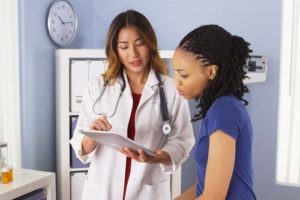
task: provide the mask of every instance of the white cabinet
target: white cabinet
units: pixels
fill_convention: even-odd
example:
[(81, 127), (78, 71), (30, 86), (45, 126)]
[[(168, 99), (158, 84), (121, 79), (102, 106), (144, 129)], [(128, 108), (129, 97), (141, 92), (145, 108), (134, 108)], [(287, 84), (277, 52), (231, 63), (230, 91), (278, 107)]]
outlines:
[(50, 200), (55, 200), (56, 198), (55, 175), (55, 173), (39, 171), (24, 169), (14, 169), (14, 180), (8, 184), (4, 184), (0, 183), (0, 199), (3, 200), (9, 200), (17, 198), (34, 191), (40, 189), (45, 189), (47, 198), (45, 199)]
[[(69, 142), (72, 135), (72, 130), (76, 124), (76, 119), (79, 111), (83, 93), (88, 83), (88, 81), (93, 75), (91, 74), (101, 74), (101, 72), (105, 70), (104, 61), (105, 63), (105, 54), (104, 50), (90, 50), (86, 49), (80, 50), (68, 50), (60, 49), (55, 52), (56, 60), (56, 125), (57, 167), (57, 179), (58, 199), (63, 200), (71, 200), (71, 188), (75, 188), (79, 189), (80, 187), (74, 184), (74, 180), (71, 186), (72, 177), (74, 177), (74, 172), (87, 172), (87, 166), (76, 167), (76, 163), (80, 162), (72, 154)], [(98, 66), (99, 70), (96, 70)]]
[[(79, 111), (83, 93), (89, 80), (95, 76), (103, 73), (106, 69), (106, 58), (104, 50), (94, 49), (83, 49), (79, 50), (61, 49), (56, 51), (56, 119), (57, 163), (57, 179), (58, 199), (63, 200), (74, 200), (81, 194), (82, 184), (88, 168), (80, 163), (72, 154), (69, 141), (73, 131)], [(172, 197), (176, 197), (181, 191), (181, 168), (172, 176), (171, 185)], [(173, 51), (160, 51), (160, 55), (170, 63), (173, 53)]]

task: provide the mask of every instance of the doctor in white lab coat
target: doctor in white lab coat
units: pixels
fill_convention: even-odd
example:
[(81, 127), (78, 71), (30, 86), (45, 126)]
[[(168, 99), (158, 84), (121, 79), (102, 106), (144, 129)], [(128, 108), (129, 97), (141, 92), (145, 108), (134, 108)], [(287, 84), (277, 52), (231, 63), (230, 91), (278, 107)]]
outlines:
[[(157, 44), (155, 34), (149, 22), (142, 14), (135, 11), (129, 10), (118, 15), (111, 24), (107, 37), (106, 52), (109, 64), (108, 69), (104, 75), (93, 80), (89, 84), (85, 94), (76, 129), (70, 142), (78, 158), (84, 163), (91, 162), (83, 188), (82, 199), (87, 200), (119, 200), (123, 199), (130, 200), (170, 200), (170, 174), (176, 170), (187, 158), (194, 144), (194, 137), (190, 117), (188, 103), (178, 94), (171, 78), (164, 75), (165, 71), (157, 51)], [(154, 157), (148, 156), (141, 150), (136, 152), (127, 148), (121, 148), (119, 152), (103, 144), (98, 144), (90, 138), (81, 134), (77, 130), (88, 127), (99, 130), (112, 130), (116, 133), (132, 139), (137, 143), (156, 152)], [(158, 82), (155, 72), (159, 73), (163, 83), (170, 122), (172, 129), (168, 135), (162, 133), (162, 120)], [(120, 97), (121, 88), (125, 82), (126, 86)], [(109, 84), (104, 86), (105, 81)], [(122, 74), (124, 79), (120, 78)]]

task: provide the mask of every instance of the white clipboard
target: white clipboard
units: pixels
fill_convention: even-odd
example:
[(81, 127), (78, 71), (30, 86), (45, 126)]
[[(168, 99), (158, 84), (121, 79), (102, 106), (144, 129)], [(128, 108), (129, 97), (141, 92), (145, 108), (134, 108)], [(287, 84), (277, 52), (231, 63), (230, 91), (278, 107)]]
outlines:
[(87, 129), (80, 129), (79, 132), (89, 137), (102, 144), (110, 147), (118, 151), (123, 147), (126, 147), (135, 151), (138, 152), (138, 149), (142, 149), (145, 153), (146, 154), (150, 156), (156, 156), (156, 154), (152, 151), (142, 146), (135, 143), (135, 142), (128, 138), (123, 137), (111, 131), (103, 131)]

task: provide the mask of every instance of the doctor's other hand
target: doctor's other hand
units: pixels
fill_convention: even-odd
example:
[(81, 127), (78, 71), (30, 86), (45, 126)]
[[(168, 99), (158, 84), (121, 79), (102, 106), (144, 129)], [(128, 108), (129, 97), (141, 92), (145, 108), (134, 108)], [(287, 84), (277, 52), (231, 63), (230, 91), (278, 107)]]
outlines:
[(84, 136), (82, 140), (82, 154), (84, 155), (88, 154), (93, 151), (96, 147), (97, 146), (97, 142), (91, 138), (87, 136)]
[(95, 130), (106, 131), (110, 130), (112, 127), (112, 126), (107, 119), (105, 115), (99, 115), (96, 120), (95, 120), (91, 123), (90, 128)]
[(150, 156), (145, 154), (145, 152), (141, 149), (138, 150), (138, 152), (135, 151), (126, 147), (122, 147), (119, 151), (128, 157), (129, 157), (133, 159), (138, 162), (153, 163), (161, 163), (167, 165), (171, 165), (172, 163), (171, 159), (168, 153), (164, 151), (158, 150), (155, 151), (156, 156)]

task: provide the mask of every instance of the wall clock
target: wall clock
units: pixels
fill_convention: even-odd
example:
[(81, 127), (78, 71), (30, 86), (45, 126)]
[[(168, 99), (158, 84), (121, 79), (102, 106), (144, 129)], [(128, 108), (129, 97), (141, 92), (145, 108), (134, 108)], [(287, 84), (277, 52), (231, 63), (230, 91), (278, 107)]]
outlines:
[(55, 0), (50, 6), (48, 11), (47, 20), (47, 26), (49, 35), (51, 40), (57, 45), (63, 47), (65, 47), (71, 44), (74, 39), (77, 32), (77, 17), (74, 9), (72, 5), (69, 1), (65, 0)]

